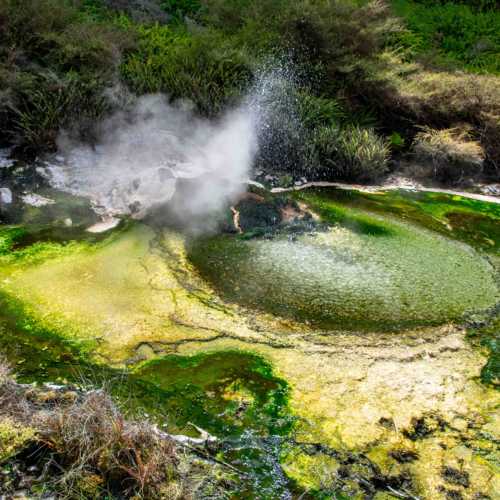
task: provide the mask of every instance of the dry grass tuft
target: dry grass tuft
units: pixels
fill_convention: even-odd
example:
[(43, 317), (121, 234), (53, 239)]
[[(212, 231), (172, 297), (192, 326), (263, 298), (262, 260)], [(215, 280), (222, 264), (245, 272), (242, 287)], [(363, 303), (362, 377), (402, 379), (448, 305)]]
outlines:
[(473, 140), (467, 127), (457, 127), (439, 130), (426, 127), (414, 137), (413, 151), (418, 161), (431, 164), (434, 178), (443, 181), (450, 181), (461, 182), (465, 177), (469, 177), (482, 173), (484, 158), (484, 152), (479, 142)]
[[(66, 497), (75, 498), (94, 498), (108, 492), (126, 497), (137, 496), (141, 498), (165, 498), (164, 492), (169, 491), (169, 498), (184, 498), (188, 496), (178, 472), (179, 459), (175, 443), (167, 436), (158, 432), (154, 426), (147, 422), (137, 422), (126, 420), (104, 390), (78, 392), (60, 387), (42, 388), (19, 384), (11, 377), (8, 365), (0, 359), (0, 422), (8, 422), (4, 434), (15, 432), (17, 437), (22, 438), (20, 445), (35, 441), (37, 446), (45, 450), (44, 457), (51, 457), (45, 465), (45, 470), (56, 471), (44, 480), (45, 485)], [(9, 448), (9, 456), (15, 451)]]
[(119, 486), (129, 493), (134, 492), (144, 496), (153, 497), (160, 485), (168, 481), (169, 477), (177, 462), (176, 451), (174, 443), (157, 434), (148, 423), (127, 422), (104, 391), (93, 391), (85, 394), (79, 401), (66, 406), (60, 405), (56, 411), (40, 412), (35, 420), (40, 438), (59, 458), (59, 464), (65, 471), (59, 481), (66, 489), (77, 490), (82, 477), (89, 478), (98, 474), (106, 483)]

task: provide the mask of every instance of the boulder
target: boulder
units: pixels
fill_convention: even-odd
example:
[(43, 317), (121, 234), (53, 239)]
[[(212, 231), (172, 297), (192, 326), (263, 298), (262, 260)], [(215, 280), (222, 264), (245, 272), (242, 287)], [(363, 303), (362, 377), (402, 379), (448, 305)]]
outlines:
[(12, 203), (13, 201), (13, 196), (12, 192), (9, 188), (5, 187), (1, 187), (3, 188), (0, 188), (0, 205), (8, 205)]

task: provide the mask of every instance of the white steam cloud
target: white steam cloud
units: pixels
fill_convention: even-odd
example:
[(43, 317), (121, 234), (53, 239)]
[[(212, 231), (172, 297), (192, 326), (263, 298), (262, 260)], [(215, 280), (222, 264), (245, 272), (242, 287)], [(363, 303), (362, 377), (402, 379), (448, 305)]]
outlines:
[(141, 217), (149, 210), (170, 200), (180, 180), (199, 178), (199, 182), (192, 182), (181, 206), (195, 216), (218, 210), (244, 190), (257, 146), (257, 107), (248, 102), (229, 112), (215, 123), (196, 117), (186, 104), (170, 105), (164, 95), (156, 94), (140, 97), (130, 110), (116, 113), (102, 124), (102, 133), (98, 145), (93, 147), (76, 143), (62, 133), (58, 142), (60, 156), (58, 166), (52, 166), (52, 181), (58, 187), (90, 198), (103, 214), (113, 215), (130, 214)]
[[(216, 122), (198, 118), (187, 102), (170, 104), (165, 96), (158, 94), (140, 97), (122, 111), (116, 113), (99, 126), (99, 144), (92, 146), (76, 142), (63, 132), (58, 139), (59, 155), (49, 169), (50, 182), (56, 187), (91, 199), (98, 213), (104, 216), (131, 215), (139, 218), (168, 202), (168, 211), (184, 222), (214, 212), (226, 206), (245, 190), (253, 163), (260, 149), (259, 162), (267, 153), (275, 132), (277, 114), (280, 120), (288, 122), (288, 112), (283, 117), (283, 109), (293, 107), (287, 96), (292, 88), (290, 75), (285, 64), (261, 73), (251, 91), (238, 107), (230, 110)], [(278, 161), (283, 161), (283, 155), (278, 151)]]

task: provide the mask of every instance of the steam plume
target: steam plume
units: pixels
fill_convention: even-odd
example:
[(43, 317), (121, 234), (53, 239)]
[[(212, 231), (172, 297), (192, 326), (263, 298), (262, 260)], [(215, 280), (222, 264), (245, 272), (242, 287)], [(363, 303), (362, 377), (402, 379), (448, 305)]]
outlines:
[[(273, 105), (287, 86), (287, 75), (282, 71), (272, 71), (261, 75), (250, 93), (236, 109), (232, 109), (215, 122), (197, 118), (187, 103), (170, 104), (165, 96), (158, 94), (139, 97), (131, 108), (114, 114), (101, 125), (100, 139), (97, 146), (76, 143), (65, 134), (61, 134), (58, 141), (60, 163), (52, 169), (52, 182), (58, 187), (90, 198), (104, 215), (130, 214), (141, 217), (151, 210), (171, 200), (178, 187), (182, 184), (182, 203), (178, 203), (178, 209), (194, 217), (219, 210), (243, 191), (259, 146), (268, 141)], [(194, 179), (186, 184), (185, 179)]]

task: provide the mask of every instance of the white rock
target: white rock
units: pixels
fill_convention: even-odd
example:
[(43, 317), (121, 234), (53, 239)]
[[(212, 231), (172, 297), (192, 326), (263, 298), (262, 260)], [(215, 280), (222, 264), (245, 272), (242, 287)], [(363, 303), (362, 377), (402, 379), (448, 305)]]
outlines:
[(115, 227), (120, 223), (120, 219), (115, 217), (107, 217), (100, 222), (93, 225), (86, 229), (87, 232), (94, 233), (101, 233), (111, 229)]
[(55, 203), (55, 201), (49, 198), (39, 195), (35, 193), (27, 193), (20, 197), (24, 203), (35, 207), (39, 207)]
[(73, 223), (71, 218), (67, 218), (63, 220), (65, 227), (71, 227)]
[(10, 149), (0, 149), (0, 168), (6, 168), (10, 167), (14, 164), (14, 160), (13, 160), (9, 158), (11, 151)]
[(0, 204), (11, 204), (13, 200), (13, 197), (12, 192), (9, 188), (3, 187), (5, 188), (0, 188)]

